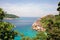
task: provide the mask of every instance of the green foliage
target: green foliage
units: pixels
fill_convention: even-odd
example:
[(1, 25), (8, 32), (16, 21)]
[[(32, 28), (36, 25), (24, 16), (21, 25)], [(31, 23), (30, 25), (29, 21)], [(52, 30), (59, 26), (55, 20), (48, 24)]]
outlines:
[(60, 2), (59, 1), (58, 6), (60, 6)]
[(51, 21), (55, 22), (55, 16), (53, 15), (48, 15), (46, 16), (41, 18), (40, 22), (43, 27), (47, 27), (47, 26), (50, 22), (48, 21), (53, 20)]
[(44, 24), (42, 26), (46, 28), (47, 36), (48, 36), (47, 40), (60, 40), (60, 16), (58, 15), (56, 15), (52, 17), (51, 18), (52, 14), (50, 17), (46, 16), (47, 17), (42, 18), (40, 22), (42, 23), (40, 24)]
[(25, 37), (27, 36), (21, 38), (23, 39), (20, 40), (33, 40), (29, 37)]
[(0, 22), (0, 39), (5, 40), (10, 40), (14, 39), (15, 35), (16, 37), (18, 33), (13, 30), (14, 27), (15, 26), (8, 22)]
[(59, 11), (59, 16), (60, 14), (60, 3), (59, 1), (57, 11)]
[(5, 13), (1, 7), (0, 9), (0, 21), (2, 21), (5, 16)]
[(13, 24), (12, 26), (12, 24), (8, 22), (4, 22), (2, 21), (5, 16), (5, 14), (3, 10), (2, 9), (1, 7), (0, 10), (0, 40), (14, 40), (14, 38), (19, 34), (17, 32), (13, 30), (14, 26)]
[(36, 40), (46, 40), (47, 38), (47, 33), (45, 32), (41, 32), (43, 31), (37, 33), (35, 38), (33, 39)]

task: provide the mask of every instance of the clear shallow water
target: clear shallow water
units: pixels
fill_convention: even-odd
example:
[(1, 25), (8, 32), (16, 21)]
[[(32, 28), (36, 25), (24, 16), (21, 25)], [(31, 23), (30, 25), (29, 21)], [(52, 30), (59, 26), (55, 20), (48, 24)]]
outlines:
[[(32, 24), (39, 18), (37, 17), (22, 17), (20, 18), (19, 18), (11, 20), (5, 20), (5, 21), (13, 23), (16, 27), (15, 30), (17, 30), (19, 32), (24, 34), (25, 36), (34, 37), (36, 33), (37, 32), (32, 29)], [(20, 36), (19, 36), (14, 39), (16, 40), (20, 40)]]

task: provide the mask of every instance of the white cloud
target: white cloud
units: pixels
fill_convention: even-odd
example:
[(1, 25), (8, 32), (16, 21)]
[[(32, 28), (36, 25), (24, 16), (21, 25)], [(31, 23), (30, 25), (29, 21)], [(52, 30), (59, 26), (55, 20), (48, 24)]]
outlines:
[(52, 13), (56, 14), (57, 13), (55, 9), (56, 9), (56, 6), (48, 4), (36, 4), (30, 3), (32, 4), (21, 4), (23, 5), (17, 4), (5, 4), (1, 6), (0, 7), (4, 8), (9, 14), (13, 14), (23, 17), (39, 17), (44, 16), (48, 14), (54, 14)]

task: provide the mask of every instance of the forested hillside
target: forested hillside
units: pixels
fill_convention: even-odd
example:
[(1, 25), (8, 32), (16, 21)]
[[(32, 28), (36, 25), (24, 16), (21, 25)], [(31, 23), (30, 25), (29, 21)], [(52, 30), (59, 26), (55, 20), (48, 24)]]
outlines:
[(60, 40), (60, 15), (49, 15), (47, 16), (46, 16), (42, 18), (41, 18), (40, 22), (41, 24), (46, 30), (48, 36), (47, 40)]
[(5, 14), (5, 18), (20, 18), (18, 16), (11, 14)]

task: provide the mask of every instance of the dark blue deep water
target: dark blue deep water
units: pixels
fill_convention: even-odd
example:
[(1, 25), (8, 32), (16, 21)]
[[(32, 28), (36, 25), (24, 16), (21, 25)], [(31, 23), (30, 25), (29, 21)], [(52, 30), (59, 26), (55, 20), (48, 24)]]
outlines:
[[(6, 20), (4, 21), (10, 22), (16, 26), (15, 30), (19, 32), (24, 34), (25, 36), (34, 37), (36, 33), (36, 31), (32, 29), (32, 24), (39, 18), (37, 17), (22, 17), (18, 18), (10, 20)], [(20, 36), (16, 37), (15, 36), (15, 40), (20, 40)]]

